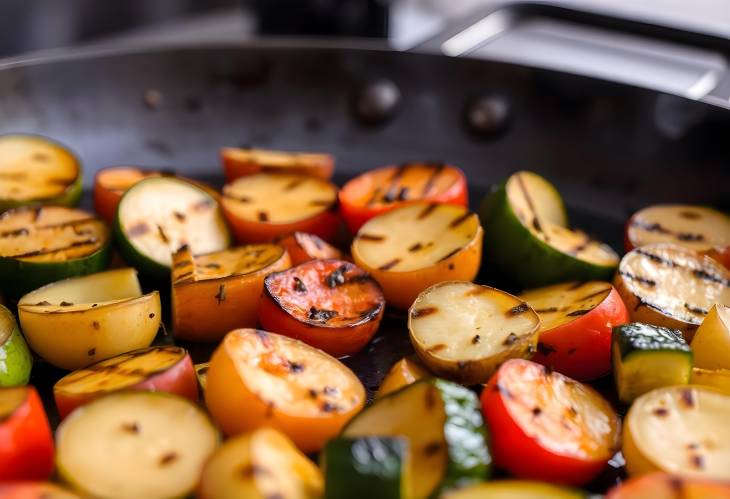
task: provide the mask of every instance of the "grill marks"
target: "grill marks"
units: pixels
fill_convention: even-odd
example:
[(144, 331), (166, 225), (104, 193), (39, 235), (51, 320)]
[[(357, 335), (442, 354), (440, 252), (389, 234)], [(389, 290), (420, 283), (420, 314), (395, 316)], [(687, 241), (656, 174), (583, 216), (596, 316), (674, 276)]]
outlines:
[(438, 310), (437, 307), (425, 307), (418, 309), (414, 309), (412, 313), (411, 312), (411, 317), (415, 319), (424, 317), (435, 313), (439, 311)]
[(362, 241), (375, 242), (381, 242), (385, 241), (386, 237), (385, 236), (368, 234), (362, 233), (357, 236), (358, 239)]
[[(651, 223), (638, 220), (634, 220), (631, 224), (632, 227), (638, 228), (647, 232), (656, 233), (673, 237), (679, 241), (688, 242), (698, 242), (703, 241), (706, 239), (703, 234), (690, 232), (674, 231), (663, 226), (658, 222)], [(701, 218), (700, 213), (684, 211), (678, 213), (679, 216), (686, 219), (695, 220)]]
[(379, 270), (389, 270), (399, 264), (402, 260), (401, 258), (395, 258), (378, 267)]
[(422, 220), (427, 218), (437, 209), (439, 205), (435, 203), (430, 203), (432, 204), (428, 204), (418, 215), (417, 218), (418, 220)]
[(529, 209), (532, 219), (531, 224), (537, 232), (543, 233), (542, 225), (538, 218), (536, 209), (531, 196), (523, 179), (521, 174), (517, 173), (515, 176), (516, 181)]
[(460, 216), (456, 218), (450, 223), (448, 227), (451, 228), (456, 228), (470, 218), (470, 217), (475, 216), (475, 214), (467, 211), (467, 212)]

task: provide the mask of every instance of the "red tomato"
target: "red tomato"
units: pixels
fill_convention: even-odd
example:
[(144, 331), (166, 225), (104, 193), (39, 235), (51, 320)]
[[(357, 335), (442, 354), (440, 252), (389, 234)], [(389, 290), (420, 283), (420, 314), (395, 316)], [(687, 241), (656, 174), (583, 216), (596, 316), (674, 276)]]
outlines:
[(45, 411), (35, 388), (26, 385), (26, 387), (0, 388), (0, 481), (43, 480), (47, 479), (53, 470), (54, 460), (54, 451), (53, 438)]
[(47, 482), (12, 482), (4, 484), (0, 484), (0, 499), (80, 499), (79, 496), (55, 484)]
[(296, 232), (277, 240), (277, 243), (285, 248), (291, 259), (292, 265), (297, 265), (313, 259), (343, 259), (342, 252), (316, 235), (302, 232)]
[(545, 481), (558, 484), (579, 486), (588, 482), (601, 471), (618, 447), (619, 420), (609, 403), (591, 388), (536, 363), (522, 359), (513, 359), (504, 363), (488, 382), (481, 395), (483, 412), (492, 437), (492, 451), (496, 465), (520, 478)]

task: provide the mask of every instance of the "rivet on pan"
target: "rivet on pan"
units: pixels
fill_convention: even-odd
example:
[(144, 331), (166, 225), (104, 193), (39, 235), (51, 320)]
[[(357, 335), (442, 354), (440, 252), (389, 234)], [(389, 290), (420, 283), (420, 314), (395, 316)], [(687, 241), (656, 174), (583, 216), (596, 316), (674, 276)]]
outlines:
[(466, 123), (470, 131), (481, 137), (491, 137), (495, 136), (501, 132), (507, 127), (510, 117), (510, 107), (508, 101), (501, 96), (489, 95), (479, 97), (469, 102), (466, 107), (465, 114)]
[(382, 79), (370, 82), (361, 87), (356, 93), (353, 100), (353, 111), (355, 116), (360, 122), (370, 125), (375, 125), (383, 123), (392, 118), (396, 112), (400, 104), (401, 98), (401, 91), (395, 83), (389, 80)]

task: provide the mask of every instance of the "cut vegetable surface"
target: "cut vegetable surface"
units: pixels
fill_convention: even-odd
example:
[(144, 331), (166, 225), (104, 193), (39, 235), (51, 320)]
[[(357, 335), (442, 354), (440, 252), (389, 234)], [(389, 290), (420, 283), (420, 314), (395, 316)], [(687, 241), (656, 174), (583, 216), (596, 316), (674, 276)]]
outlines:
[(198, 398), (197, 382), (190, 357), (184, 348), (173, 346), (155, 346), (126, 353), (73, 372), (60, 379), (54, 386), (53, 392), (59, 415), (63, 418), (77, 407), (109, 393), (126, 389), (157, 391), (174, 393), (197, 403)]
[(409, 310), (408, 325), (411, 341), (422, 362), (434, 373), (467, 384), (485, 383), (501, 363), (510, 358), (529, 357), (537, 346), (537, 333), (540, 323), (538, 315), (527, 303), (510, 294), (491, 287), (461, 281), (448, 281), (431, 286), (419, 296)]
[(697, 367), (708, 369), (730, 369), (730, 307), (718, 304), (711, 308), (694, 335), (691, 345), (694, 355), (695, 363)]
[(686, 340), (691, 341), (695, 331), (715, 303), (730, 305), (730, 271), (712, 259), (687, 248), (667, 243), (661, 243), (640, 247), (626, 254), (621, 261), (615, 280), (615, 285), (628, 309), (633, 321), (644, 322), (681, 330)]
[(220, 153), (225, 175), (227, 181), (231, 182), (239, 177), (251, 175), (262, 172), (273, 173), (283, 173), (307, 175), (327, 180), (331, 178), (335, 165), (335, 160), (333, 156), (323, 153), (299, 152), (290, 152), (271, 150), (247, 148), (223, 148)]
[(137, 183), (126, 192), (119, 203), (114, 230), (122, 256), (141, 272), (162, 279), (168, 279), (173, 252), (186, 244), (194, 255), (209, 253), (227, 248), (230, 244), (230, 235), (226, 223), (216, 199), (203, 189), (183, 180), (171, 177), (146, 178)]
[(108, 223), (113, 224), (119, 202), (126, 191), (132, 186), (145, 178), (151, 177), (160, 176), (160, 172), (149, 170), (145, 170), (131, 166), (117, 166), (102, 169), (96, 174), (93, 188), (94, 208), (97, 214)]
[(407, 439), (410, 453), (404, 497), (421, 499), (453, 487), (486, 480), (490, 472), (491, 459), (486, 432), (479, 410), (478, 400), (475, 394), (466, 388), (440, 379), (422, 380), (382, 398), (353, 418), (343, 431), (343, 436), (349, 438), (372, 436), (399, 436)]
[(272, 242), (277, 238), (298, 231), (311, 233), (331, 242), (337, 232), (338, 220), (336, 211), (337, 197), (337, 189), (334, 184), (318, 178), (302, 175), (288, 174), (260, 173), (249, 176), (242, 177), (224, 186), (222, 205), (239, 243), (249, 243)]
[(474, 485), (442, 494), (439, 499), (583, 499), (588, 497), (584, 492), (539, 482), (514, 480), (500, 480), (491, 482)]
[(44, 482), (14, 482), (6, 484), (0, 484), (0, 496), (4, 499), (81, 499), (79, 496), (64, 488), (55, 484)]
[(202, 390), (205, 390), (207, 381), (207, 372), (209, 367), (209, 363), (205, 363), (195, 364), (194, 367), (196, 375), (199, 385)]
[(82, 193), (82, 177), (81, 166), (75, 155), (64, 146), (41, 136), (27, 135), (2, 135), (0, 139), (0, 212), (15, 207), (33, 204), (47, 204), (70, 206), (75, 205)]
[(601, 281), (571, 282), (530, 290), (522, 293), (519, 297), (533, 307), (540, 317), (539, 341), (536, 354), (531, 360), (549, 366), (563, 374), (578, 380), (587, 380), (597, 378), (608, 373), (611, 368), (611, 336), (613, 327), (628, 322), (628, 313), (622, 300), (611, 284)]
[(453, 204), (466, 207), (468, 203), (468, 195), (466, 178), (462, 171), (454, 166), (437, 163), (407, 163), (397, 166), (389, 166), (367, 172), (347, 182), (342, 189), (339, 196), (342, 214), (353, 235), (371, 218), (413, 201), (423, 201)]
[(433, 284), (448, 280), (472, 281), (478, 273), (480, 264), (483, 233), (477, 215), (460, 206), (419, 202), (406, 205), (372, 219), (361, 228), (352, 244), (352, 255), (355, 263), (372, 274), (382, 287), (388, 304), (397, 308), (407, 309), (421, 292)]
[(278, 429), (289, 436), (303, 452), (319, 451), (327, 440), (335, 436), (346, 422), (363, 407), (365, 400), (365, 389), (354, 373), (336, 359), (299, 341), (284, 336), (253, 329), (240, 329), (228, 334), (214, 353), (208, 370), (205, 397), (207, 407), (226, 434), (234, 435), (266, 426)]
[(509, 278), (521, 287), (533, 287), (573, 280), (607, 280), (612, 276), (618, 262), (618, 256), (610, 247), (596, 241), (582, 231), (570, 229), (562, 199), (553, 185), (535, 173), (524, 171), (514, 174), (484, 200), (480, 213), (486, 231), (485, 238), (490, 243), (484, 246), (487, 260), (494, 264)]
[(158, 291), (143, 295), (135, 269), (122, 268), (61, 281), (47, 285), (22, 297), (17, 305), (21, 327), (30, 346), (36, 353), (55, 366), (70, 370), (77, 369), (122, 353), (149, 346), (157, 333), (160, 325), (161, 307)]
[(641, 323), (633, 323), (614, 328), (612, 350), (615, 382), (620, 400), (628, 404), (639, 396), (658, 387), (685, 384), (689, 383), (692, 370), (692, 354), (680, 331)]
[(605, 499), (730, 499), (730, 482), (719, 481), (673, 475), (658, 472), (626, 480), (609, 490)]
[(188, 246), (181, 247), (173, 256), (172, 277), (172, 300), (174, 333), (177, 338), (195, 341), (218, 341), (228, 332), (239, 327), (254, 327), (257, 323), (257, 316), (264, 279), (267, 274), (289, 268), (291, 260), (282, 246), (270, 244), (261, 244), (236, 247), (195, 257)]
[(23, 336), (12, 313), (4, 306), (0, 304), (0, 387), (7, 387), (27, 384), (30, 376), (33, 360)]
[(15, 387), (13, 388), (0, 388), (0, 482), (28, 480), (43, 480), (48, 478), (53, 469), (54, 455), (53, 438), (43, 405), (34, 387)]
[(504, 363), (495, 374), (484, 389), (481, 397), (485, 419), (492, 435), (492, 448), (496, 465), (505, 469), (517, 477), (568, 485), (581, 485), (587, 483), (601, 471), (618, 448), (619, 420), (609, 403), (591, 388), (534, 362), (515, 358)]
[(364, 347), (377, 331), (385, 309), (385, 302), (379, 285), (369, 274), (351, 263), (339, 260), (312, 260), (285, 271), (270, 274), (265, 278), (263, 295), (259, 312), (259, 321), (264, 328), (301, 340), (332, 355), (339, 356), (355, 353)]
[(727, 416), (730, 412), (730, 396), (711, 388), (696, 386), (673, 386), (654, 390), (638, 398), (631, 407), (624, 421), (623, 442), (622, 452), (626, 461), (626, 469), (631, 476), (645, 474), (655, 470), (687, 476), (730, 480), (730, 427), (727, 423)]
[(702, 385), (715, 388), (729, 395), (730, 395), (730, 369), (724, 369), (710, 370), (694, 367), (692, 373), (690, 383), (694, 385)]
[(289, 254), (293, 265), (298, 265), (307, 261), (315, 259), (343, 259), (342, 252), (315, 235), (302, 232), (296, 232), (278, 240), (277, 243), (285, 248)]
[(11, 296), (18, 297), (45, 284), (65, 278), (97, 272), (107, 267), (110, 255), (110, 234), (104, 223), (90, 214), (81, 210), (57, 206), (27, 207), (11, 210), (0, 215), (0, 275), (2, 279), (1, 288)]
[(301, 453), (287, 437), (278, 431), (268, 428), (263, 428), (250, 433), (236, 437), (223, 444), (211, 457), (204, 467), (198, 494), (199, 499), (269, 499), (273, 498), (290, 499), (320, 499), (323, 493), (323, 481), (321, 473), (317, 466)]
[(394, 364), (383, 380), (376, 394), (376, 399), (396, 391), (419, 380), (431, 375), (421, 363), (416, 356), (412, 356), (401, 359)]

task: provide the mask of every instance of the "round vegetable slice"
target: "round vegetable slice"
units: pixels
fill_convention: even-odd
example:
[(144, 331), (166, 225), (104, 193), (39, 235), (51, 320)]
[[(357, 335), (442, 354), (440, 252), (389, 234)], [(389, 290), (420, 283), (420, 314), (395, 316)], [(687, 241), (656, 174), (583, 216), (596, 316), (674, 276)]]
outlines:
[(420, 362), (416, 356), (412, 356), (401, 359), (395, 363), (383, 380), (376, 394), (376, 398), (380, 398), (388, 394), (396, 391), (419, 380), (430, 376), (430, 374)]
[(170, 177), (146, 178), (132, 186), (124, 195), (119, 203), (114, 230), (122, 256), (141, 272), (162, 279), (169, 279), (172, 254), (186, 244), (194, 255), (222, 250), (230, 246), (230, 234), (216, 199), (203, 189), (184, 180)]
[(150, 170), (146, 170), (132, 166), (117, 166), (102, 169), (96, 174), (94, 183), (93, 192), (94, 208), (97, 214), (108, 223), (113, 224), (118, 204), (126, 191), (132, 186), (143, 179), (150, 177), (160, 176), (159, 172)]
[(2, 135), (0, 139), (0, 212), (16, 207), (33, 204), (50, 204), (64, 206), (75, 205), (82, 193), (82, 175), (80, 163), (73, 153), (64, 146), (41, 136), (27, 135)]
[(618, 263), (618, 256), (610, 247), (594, 240), (579, 230), (570, 230), (562, 199), (553, 185), (535, 173), (522, 171), (514, 174), (485, 199), (480, 212), (489, 244), (485, 246), (485, 253), (489, 261), (493, 263), (507, 276), (522, 287), (528, 288), (574, 280), (607, 280), (611, 278)]
[(250, 433), (236, 437), (223, 444), (210, 458), (204, 467), (198, 493), (199, 499), (282, 498), (317, 499), (323, 496), (323, 478), (318, 467), (296, 448), (289, 438), (277, 431), (269, 428), (262, 428)]
[(229, 183), (240, 177), (251, 175), (262, 172), (273, 173), (284, 173), (308, 175), (326, 180), (331, 179), (335, 165), (335, 160), (332, 155), (323, 153), (299, 152), (290, 152), (271, 150), (247, 148), (222, 148), (220, 154), (226, 179)]
[(278, 429), (290, 437), (303, 452), (313, 452), (321, 449), (325, 442), (337, 434), (346, 422), (363, 407), (365, 400), (365, 389), (354, 373), (336, 359), (295, 339), (255, 329), (241, 329), (228, 333), (214, 353), (208, 370), (205, 397), (207, 407), (227, 435), (234, 435), (266, 426)]
[(0, 216), (0, 273), (3, 290), (12, 296), (17, 297), (51, 282), (70, 277), (101, 271), (108, 265), (110, 254), (110, 233), (101, 220), (82, 210), (57, 206), (23, 207), (7, 211)]
[(635, 400), (624, 421), (623, 448), (627, 471), (631, 476), (640, 475), (656, 470), (688, 476), (730, 480), (730, 427), (727, 423), (727, 415), (730, 411), (730, 396), (711, 388), (696, 386), (673, 386), (656, 389)]
[(419, 296), (409, 310), (408, 325), (411, 341), (422, 362), (435, 374), (453, 379), (465, 384), (485, 383), (498, 367), (507, 359), (530, 356), (536, 347), (540, 322), (539, 317), (529, 305), (511, 294), (489, 287), (466, 282), (448, 281), (431, 286)]
[(730, 271), (711, 258), (686, 248), (672, 244), (660, 243), (638, 248), (626, 254), (621, 261), (614, 283), (629, 311), (632, 321), (648, 323), (681, 330), (686, 340), (691, 341), (695, 331), (715, 303), (730, 305)]
[(142, 392), (118, 392), (98, 399), (74, 411), (59, 426), (57, 432), (57, 466), (60, 477), (83, 494), (98, 497), (133, 498), (168, 498), (183, 497), (192, 492), (198, 481), (204, 462), (215, 449), (219, 440), (218, 432), (203, 411), (188, 400), (168, 393)]
[(484, 415), (492, 436), (492, 445), (495, 463), (517, 477), (567, 485), (581, 485), (587, 483), (601, 471), (617, 449), (619, 434), (619, 420), (609, 403), (591, 388), (536, 363), (521, 359), (514, 359), (503, 363), (484, 389), (481, 396)]
[(0, 387), (7, 387), (27, 384), (30, 376), (33, 360), (23, 336), (12, 313), (4, 306), (0, 304)]
[(352, 255), (356, 264), (372, 274), (382, 287), (388, 304), (406, 310), (421, 292), (433, 284), (448, 280), (472, 281), (478, 273), (480, 263), (483, 233), (477, 215), (460, 206), (428, 203), (413, 203), (390, 211), (367, 222), (359, 231), (352, 244)]
[(29, 344), (34, 351), (53, 365), (68, 370), (74, 370), (113, 356), (150, 345), (158, 331), (160, 325), (161, 311), (160, 297), (157, 291), (143, 295), (135, 270), (130, 268), (122, 268), (65, 280), (47, 285), (22, 297), (18, 304), (20, 324)]
[(515, 480), (500, 480), (492, 482), (478, 484), (441, 494), (440, 499), (557, 499), (583, 499), (589, 497), (581, 491), (561, 487), (546, 483)]
[(716, 304), (711, 308), (694, 335), (691, 345), (696, 367), (711, 369), (730, 369), (730, 307), (720, 304)]
[(122, 354), (73, 372), (63, 377), (54, 385), (53, 392), (59, 415), (63, 418), (76, 408), (93, 400), (109, 393), (126, 389), (157, 391), (174, 393), (194, 402), (198, 402), (198, 388), (192, 362), (186, 350), (176, 346), (155, 346)]
[(468, 194), (466, 178), (463, 172), (457, 167), (440, 163), (413, 162), (395, 166), (389, 166), (369, 171), (347, 182), (342, 189), (339, 195), (342, 214), (350, 230), (355, 233), (371, 218), (413, 201), (426, 201), (436, 203), (446, 203), (467, 207), (468, 203)]
[(673, 475), (658, 472), (626, 480), (609, 490), (605, 499), (643, 499), (647, 498), (658, 499), (730, 499), (730, 483), (718, 481)]
[(302, 232), (296, 232), (278, 240), (277, 243), (285, 248), (290, 255), (293, 265), (298, 265), (307, 261), (315, 259), (333, 259), (342, 260), (343, 256), (342, 252), (315, 235)]
[(594, 379), (609, 373), (611, 369), (611, 346), (612, 328), (628, 322), (630, 317), (620, 296), (610, 283), (602, 281), (590, 281), (586, 282), (571, 282), (525, 291), (519, 297), (533, 307), (540, 317), (539, 341), (536, 354), (531, 360), (549, 366), (567, 376), (580, 380)]
[(298, 231), (312, 233), (326, 240), (333, 240), (338, 227), (338, 220), (336, 211), (337, 189), (334, 184), (318, 178), (293, 174), (260, 173), (240, 178), (224, 186), (222, 205), (239, 243), (254, 243), (271, 242), (282, 236)]
[(24, 387), (0, 388), (0, 448), (0, 482), (26, 480), (46, 480), (53, 470), (54, 458), (53, 438), (44, 408), (35, 388), (28, 386)]
[(79, 496), (55, 484), (44, 482), (32, 482), (15, 482), (7, 484), (0, 484), (0, 496), (4, 499), (80, 499)]
[(259, 310), (259, 321), (264, 328), (301, 340), (334, 356), (353, 354), (363, 348), (376, 333), (385, 310), (385, 302), (379, 286), (371, 276), (351, 263), (339, 260), (311, 260), (291, 269), (270, 274), (265, 278), (263, 296)]
[(256, 326), (258, 309), (265, 276), (270, 273), (290, 268), (290, 258), (282, 246), (270, 244), (260, 244), (237, 247), (194, 257), (188, 246), (181, 247), (173, 256), (172, 277), (172, 300), (174, 333), (176, 338), (194, 341), (218, 341), (228, 332), (236, 328)]

